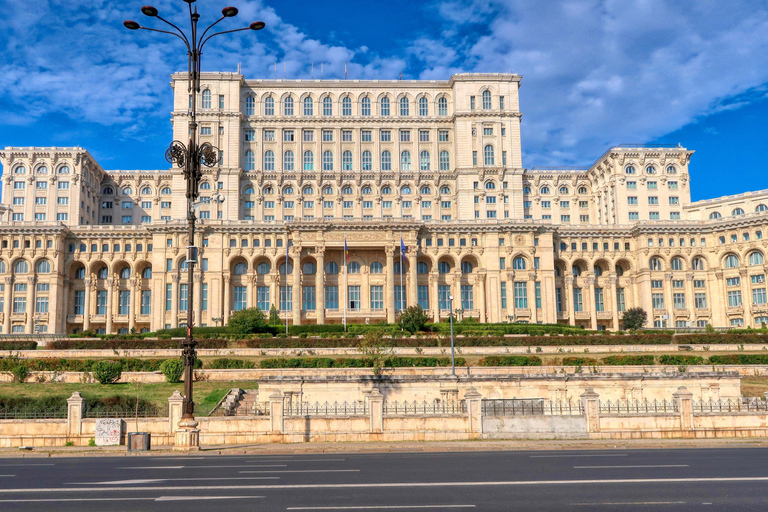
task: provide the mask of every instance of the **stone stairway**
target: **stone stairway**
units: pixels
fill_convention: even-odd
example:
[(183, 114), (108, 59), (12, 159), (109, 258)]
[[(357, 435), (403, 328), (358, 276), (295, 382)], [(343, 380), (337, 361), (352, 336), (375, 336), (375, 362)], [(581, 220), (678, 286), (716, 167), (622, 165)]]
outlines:
[(251, 390), (243, 390), (236, 407), (233, 411), (233, 415), (240, 416), (255, 416), (268, 414), (268, 407), (263, 403), (259, 403), (259, 393), (258, 389), (253, 389)]

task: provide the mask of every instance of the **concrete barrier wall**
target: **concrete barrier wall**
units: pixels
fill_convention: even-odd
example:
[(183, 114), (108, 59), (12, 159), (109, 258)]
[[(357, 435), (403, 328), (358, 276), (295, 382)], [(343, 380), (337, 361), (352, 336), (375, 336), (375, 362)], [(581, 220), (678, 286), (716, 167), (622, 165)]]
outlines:
[(483, 417), (483, 438), (496, 439), (522, 438), (533, 437), (560, 438), (572, 439), (577, 438), (588, 438), (586, 417), (582, 416), (501, 416), (497, 417)]

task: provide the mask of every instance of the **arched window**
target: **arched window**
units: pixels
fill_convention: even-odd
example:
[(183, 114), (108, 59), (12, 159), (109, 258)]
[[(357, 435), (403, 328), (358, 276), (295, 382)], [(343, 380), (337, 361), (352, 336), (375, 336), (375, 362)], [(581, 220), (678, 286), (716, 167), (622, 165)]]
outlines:
[(200, 188), (203, 190), (209, 190), (211, 189), (211, 185), (210, 182), (204, 181), (203, 183), (202, 181)]
[(635, 169), (634, 167), (630, 165), (625, 168), (625, 174), (635, 174)]
[(162, 190), (160, 191), (161, 195), (171, 195), (172, 193), (172, 191), (170, 187), (166, 186), (160, 189)]
[(342, 170), (352, 170), (353, 165), (352, 160), (353, 160), (352, 156), (352, 152), (349, 150), (345, 150), (342, 155)]
[(722, 215), (718, 212), (713, 212), (709, 214), (709, 219), (718, 219), (722, 218)]
[(425, 171), (430, 170), (430, 155), (428, 151), (425, 150), (420, 153), (420, 169), (421, 171)]
[(524, 258), (520, 256), (518, 256), (514, 258), (513, 263), (513, 269), (518, 270), (525, 270), (526, 268), (526, 262)]
[(421, 97), (419, 100), (419, 115), (422, 116), (428, 116), (428, 101), (426, 97)]
[(369, 186), (364, 186), (362, 189), (362, 194), (364, 195), (368, 195), (372, 194), (372, 188)]
[(327, 195), (329, 195), (333, 194), (333, 189), (330, 185), (326, 185), (323, 190), (323, 193)]
[(574, 263), (572, 267), (572, 274), (575, 276), (580, 276), (582, 272), (582, 268), (581, 267), (578, 263)]
[(491, 181), (489, 181), (485, 183), (485, 189), (488, 190), (495, 190), (496, 188), (495, 183)]
[(400, 165), (400, 170), (411, 170), (411, 156), (409, 150), (404, 150), (401, 152)]
[(448, 103), (446, 98), (441, 96), (438, 100), (438, 115), (441, 116), (447, 116), (448, 112)]
[(428, 265), (424, 262), (418, 262), (417, 265), (417, 274), (427, 274), (429, 273), (429, 269)]
[(382, 274), (383, 272), (383, 264), (380, 262), (376, 261), (371, 264), (370, 269), (370, 273), (373, 274)]
[(391, 169), (391, 154), (389, 150), (386, 150), (382, 152), (381, 159), (381, 169), (385, 171), (390, 171)]
[(531, 188), (527, 186), (523, 188), (523, 193), (526, 194), (530, 194), (531, 192)]
[(291, 263), (287, 262), (282, 262), (279, 268), (279, 273), (282, 274), (286, 274), (284, 275), (291, 274), (293, 271), (293, 267)]
[(23, 166), (19, 166), (14, 169), (14, 174), (26, 174), (26, 168)]
[(725, 261), (724, 259), (726, 269), (727, 268), (734, 268), (738, 267), (739, 263), (738, 257), (735, 255), (731, 254), (727, 256), (726, 255)]
[(646, 169), (646, 173), (649, 174), (656, 174), (656, 170), (654, 166), (647, 166)]
[(362, 152), (362, 170), (372, 170), (372, 155), (370, 151), (366, 150)]
[(399, 107), (400, 112), (399, 116), (408, 116), (409, 114), (409, 101), (407, 97), (402, 97), (399, 101), (400, 109)]
[(273, 171), (275, 167), (275, 161), (274, 152), (271, 150), (267, 150), (264, 155), (264, 171)]
[(257, 274), (261, 275), (265, 275), (269, 274), (271, 270), (271, 265), (267, 262), (262, 262), (257, 265)]
[(352, 102), (351, 97), (347, 96), (342, 99), (342, 115), (345, 116), (351, 116), (352, 114)]
[(293, 98), (289, 96), (289, 97), (285, 98), (283, 105), (284, 105), (284, 115), (287, 116), (293, 116), (294, 114), (294, 102)]
[(442, 150), (439, 155), (439, 170), (443, 171), (444, 170), (450, 170), (450, 157), (448, 151)]
[(491, 166), (495, 165), (494, 162), (494, 150), (493, 146), (489, 144), (485, 146), (484, 151), (484, 164), (487, 166)]
[(482, 92), (482, 108), (488, 110), (486, 109), (491, 109), (491, 95), (490, 91), (486, 90)]
[(327, 262), (325, 269), (325, 273), (329, 275), (335, 275), (339, 274), (339, 267), (337, 263), (333, 262), (329, 262), (328, 264)]
[(235, 265), (233, 272), (236, 275), (243, 275), (247, 273), (247, 264), (242, 262), (240, 262)]
[(60, 174), (68, 174), (70, 173), (70, 169), (68, 166), (64, 165), (64, 166), (59, 167), (58, 172)]
[(45, 274), (50, 273), (51, 269), (51, 266), (49, 261), (45, 260), (42, 260), (38, 263), (37, 268), (37, 273), (41, 274)]
[(448, 186), (444, 186), (440, 189), (440, 193), (446, 195), (450, 194), (450, 189)]
[(85, 277), (85, 269), (84, 267), (80, 267), (76, 269), (75, 274), (75, 279), (84, 279)]
[(326, 150), (323, 154), (323, 170), (333, 170), (333, 155), (331, 151), (330, 150)]
[(314, 156), (312, 150), (306, 150), (303, 155), (303, 170), (308, 171), (314, 170)]
[(141, 276), (144, 279), (150, 279), (152, 276), (152, 269), (151, 267), (147, 267), (143, 269)]
[(255, 169), (255, 153), (251, 150), (247, 150), (245, 154), (245, 170), (248, 171), (254, 171)]
[(461, 263), (461, 272), (464, 274), (468, 274), (472, 273), (473, 269), (473, 264), (467, 261), (465, 261)]
[(274, 194), (274, 191), (272, 187), (271, 186), (267, 186), (264, 190), (263, 193), (266, 195), (270, 195)]
[(578, 188), (578, 193), (581, 194), (587, 194), (588, 192), (587, 188), (583, 186), (582, 186)]
[(350, 274), (359, 274), (361, 268), (359, 263), (357, 262), (352, 262), (348, 264), (348, 270)]
[(764, 204), (760, 204), (756, 206), (755, 211), (756, 212), (761, 212), (768, 211), (768, 206), (767, 206)]
[(670, 267), (671, 265), (671, 270), (679, 271), (684, 270), (684, 263), (682, 258), (680, 257), (675, 257), (671, 260)]
[(99, 268), (97, 272), (97, 278), (100, 279), (107, 279), (108, 275), (108, 270), (106, 266)]
[(756, 251), (749, 254), (749, 265), (761, 265), (764, 263), (764, 259), (763, 254), (757, 251)]
[(313, 187), (309, 186), (308, 186), (303, 189), (303, 194), (306, 195), (310, 195), (308, 196), (314, 195), (314, 191)]
[(127, 267), (127, 266), (122, 268), (119, 274), (120, 279), (129, 279), (131, 276), (131, 271), (130, 267)]
[(323, 115), (326, 116), (331, 116), (332, 114), (332, 103), (333, 105), (332, 99), (328, 96), (326, 96), (323, 100)]
[(302, 269), (302, 273), (305, 275), (312, 275), (316, 274), (316, 267), (314, 263), (310, 262), (307, 262), (303, 264)]
[(14, 268), (14, 273), (17, 274), (24, 274), (28, 273), (28, 266), (27, 262), (23, 260), (20, 260), (15, 263)]
[(349, 186), (348, 185), (343, 187), (342, 192), (343, 195), (349, 195), (353, 194), (353, 189)]
[(565, 186), (559, 188), (559, 193), (563, 195), (567, 195), (569, 193), (569, 189)]
[(405, 273), (404, 266), (400, 261), (395, 261), (393, 265), (393, 273), (396, 275), (404, 274)]
[(661, 259), (657, 257), (654, 257), (650, 259), (650, 269), (653, 271), (658, 271), (662, 270), (662, 263)]
[(140, 192), (141, 195), (151, 195), (151, 188), (147, 186), (146, 186), (142, 188)]
[(540, 190), (540, 195), (548, 195), (550, 194), (550, 190), (549, 187), (545, 186), (542, 186)]
[(741, 208), (735, 208), (732, 212), (732, 216), (737, 216), (746, 214), (745, 213), (745, 211)]
[(384, 186), (382, 190), (382, 194), (387, 195), (392, 194), (392, 190), (390, 186)]
[(666, 172), (669, 174), (676, 174), (677, 172), (676, 166), (670, 165), (666, 168)]
[(255, 99), (253, 96), (249, 96), (246, 98), (245, 105), (245, 113), (247, 116), (251, 116), (255, 115)]
[(306, 116), (313, 116), (314, 104), (313, 99), (310, 97), (306, 97), (303, 102), (303, 115)]
[(361, 99), (361, 115), (364, 116), (370, 116), (371, 114), (371, 102), (370, 98), (366, 96)]
[(431, 190), (430, 187), (426, 186), (424, 186), (423, 188), (422, 186), (421, 193), (423, 195), (429, 195), (431, 194)]
[(244, 195), (253, 195), (254, 193), (254, 188), (249, 186), (249, 187), (246, 188), (244, 192)]
[(48, 174), (48, 168), (44, 165), (41, 166), (37, 168), (37, 173), (40, 174)]
[(272, 96), (268, 96), (264, 101), (264, 114), (268, 116), (271, 116), (275, 114), (275, 102), (273, 97)]
[(617, 264), (616, 267), (616, 273), (619, 277), (623, 276), (625, 271), (623, 266)]
[(183, 261), (180, 261), (179, 269), (183, 271), (187, 271), (189, 269), (189, 265), (187, 261), (185, 260), (181, 260)]
[(704, 266), (704, 259), (698, 256), (697, 256), (693, 258), (692, 263), (692, 269), (695, 271), (700, 271), (705, 269)]
[(412, 191), (410, 187), (406, 185), (401, 190), (401, 195), (411, 195), (412, 193)]
[(205, 89), (202, 93), (202, 108), (205, 109), (210, 109), (211, 107), (211, 92), (209, 89)]
[(131, 187), (127, 187), (122, 190), (123, 195), (124, 195), (128, 196), (133, 194), (133, 191)]
[(600, 265), (597, 265), (597, 263), (594, 267), (594, 273), (596, 277), (598, 277), (602, 276), (603, 272), (603, 270)]
[(438, 272), (441, 274), (448, 274), (450, 271), (450, 265), (447, 261), (442, 261), (438, 263)]
[(383, 97), (380, 101), (380, 115), (383, 116), (389, 116), (390, 114), (390, 101), (388, 97)]
[(283, 169), (289, 171), (294, 170), (294, 154), (292, 150), (287, 150), (284, 154)]

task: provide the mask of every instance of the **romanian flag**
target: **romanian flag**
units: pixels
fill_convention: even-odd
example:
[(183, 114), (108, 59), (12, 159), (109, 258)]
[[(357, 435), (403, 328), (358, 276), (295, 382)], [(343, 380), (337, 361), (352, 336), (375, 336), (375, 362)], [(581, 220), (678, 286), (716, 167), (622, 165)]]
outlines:
[(345, 236), (344, 241), (344, 246), (345, 258), (348, 263), (349, 260), (349, 253), (346, 238)]
[(404, 262), (406, 258), (405, 256), (406, 250), (402, 237), (401, 238), (400, 242), (401, 258)]

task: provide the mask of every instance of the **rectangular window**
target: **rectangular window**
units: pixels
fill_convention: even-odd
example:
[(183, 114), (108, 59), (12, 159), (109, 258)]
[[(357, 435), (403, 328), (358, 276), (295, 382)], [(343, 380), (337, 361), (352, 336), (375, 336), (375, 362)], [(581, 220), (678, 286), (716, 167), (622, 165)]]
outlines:
[(224, 95), (220, 95), (218, 96), (219, 100), (219, 109), (224, 109)]
[(36, 299), (36, 313), (49, 313), (49, 300), (48, 296), (37, 296)]
[(352, 131), (350, 130), (342, 130), (342, 141), (345, 142), (352, 142)]
[(96, 297), (96, 315), (107, 315), (107, 290), (98, 290)]
[(264, 312), (268, 312), (270, 309), (270, 290), (269, 286), (257, 286), (257, 308)]
[(653, 181), (649, 181), (648, 183), (647, 181), (647, 188), (650, 190), (657, 190), (657, 182)]
[(247, 142), (251, 142), (255, 141), (255, 130), (251, 129), (248, 129), (244, 130), (244, 141)]
[(629, 196), (627, 197), (628, 205), (637, 205), (638, 203), (638, 198), (635, 196)]
[(657, 196), (649, 196), (648, 199), (648, 204), (651, 205), (657, 205), (659, 204)]
[(149, 315), (151, 312), (151, 290), (141, 290), (141, 304), (140, 315)]
[(448, 142), (449, 140), (449, 134), (448, 130), (439, 130), (438, 133), (438, 140), (441, 142)]
[(506, 310), (507, 308), (507, 291), (506, 282), (501, 281), (500, 285), (501, 295), (500, 294), (501, 300), (501, 306), (502, 310)]
[(188, 307), (188, 284), (179, 284), (179, 311), (187, 311)]
[(372, 131), (370, 130), (362, 130), (361, 133), (361, 141), (364, 142), (371, 142), (372, 140)]
[[(85, 294), (85, 290), (76, 290), (74, 294), (74, 304), (73, 313), (76, 315), (84, 315)], [(16, 312), (16, 301), (14, 298), (14, 312)]]
[(732, 278), (727, 278), (726, 281), (727, 286), (739, 286), (740, 284), (740, 277), (730, 277)]
[(165, 303), (165, 311), (169, 313), (172, 309), (172, 284), (166, 284)]
[(570, 215), (561, 215), (561, 222), (566, 223), (570, 223)]
[(677, 190), (678, 188), (678, 182), (676, 181), (669, 181), (668, 184), (668, 188), (671, 190)]
[(563, 310), (563, 306), (562, 289), (560, 288), (556, 288), (556, 311), (558, 312), (562, 312)]
[(617, 288), (616, 293), (617, 291), (617, 308), (618, 312), (624, 312), (626, 309), (625, 295), (625, 291), (624, 288)]
[(410, 142), (411, 138), (410, 137), (410, 130), (400, 130), (400, 142)]
[(272, 142), (275, 141), (275, 131), (273, 130), (265, 130), (263, 131), (264, 141), (268, 142)]
[(663, 281), (661, 280), (652, 280), (651, 283), (651, 288), (654, 289), (659, 289), (663, 288)]
[(766, 288), (757, 288), (752, 290), (753, 298), (753, 304), (760, 305), (766, 304)]
[(669, 199), (669, 204), (672, 205), (678, 205), (679, 203), (679, 198), (675, 196), (670, 196)]
[(325, 291), (325, 309), (338, 310), (339, 308), (339, 299), (338, 286), (326, 286)]
[(418, 285), (417, 292), (418, 305), (425, 311), (429, 310), (429, 289), (427, 285)]
[(130, 304), (131, 292), (128, 290), (120, 290), (118, 297), (118, 315), (130, 315)]
[(483, 130), (483, 135), (486, 136), (492, 136), (493, 134), (493, 128), (491, 127), (484, 127)]
[(200, 134), (203, 135), (211, 135), (211, 127), (201, 127), (201, 131)]
[(419, 141), (422, 142), (429, 142), (430, 138), (429, 136), (430, 132), (427, 130), (420, 130), (419, 133)]
[(574, 311), (579, 312), (583, 311), (583, 296), (581, 288), (573, 287), (574, 305)]
[(675, 288), (684, 288), (684, 280), (673, 280), (672, 283), (672, 287)]
[(707, 303), (706, 294), (702, 292), (696, 292), (695, 295), (695, 305), (696, 309), (707, 309)]
[(292, 286), (280, 286), (280, 292), (279, 290), (280, 300), (280, 311), (292, 311)]
[(542, 301), (541, 284), (540, 282), (536, 282), (534, 283), (535, 293), (535, 306), (538, 310), (542, 308)]
[(316, 290), (315, 286), (302, 286), (302, 309), (306, 311), (315, 311), (316, 307)]
[(293, 130), (283, 130), (283, 134), (284, 136), (283, 141), (286, 142), (291, 142), (295, 141), (295, 135)]
[(355, 285), (355, 286), (350, 285), (348, 288), (348, 305), (349, 309), (354, 310), (359, 310), (361, 307), (361, 299), (360, 286)]
[(380, 138), (381, 142), (390, 142), (391, 140), (391, 131), (389, 130), (381, 130), (380, 133)]
[(764, 274), (761, 274), (757, 275), (753, 275), (751, 276), (751, 280), (752, 284), (757, 284), (764, 283), (765, 281), (765, 276)]
[(461, 308), (465, 310), (474, 310), (473, 291), (473, 285), (461, 285)]
[(628, 216), (629, 220), (639, 220), (639, 213), (637, 212), (629, 212)]
[(685, 293), (673, 293), (673, 305), (674, 309), (686, 309)]
[(527, 282), (514, 282), (514, 307), (517, 309), (528, 309), (527, 286)]
[(395, 301), (395, 312), (403, 311), (406, 306), (405, 291), (405, 287), (397, 285), (394, 287)]
[(652, 293), (652, 305), (653, 309), (664, 309), (664, 297), (662, 293)]
[(39, 190), (45, 190), (49, 187), (47, 187), (48, 183), (45, 181), (38, 181), (35, 183), (36, 187), (35, 188)]
[(694, 288), (705, 288), (705, 280), (694, 280), (693, 285), (694, 283)]
[(449, 285), (438, 285), (438, 305), (440, 310), (449, 311), (451, 310), (450, 297), (451, 294)]
[(238, 311), (243, 310), (247, 308), (247, 286), (234, 286), (233, 292), (233, 310)]
[(604, 304), (604, 297), (603, 288), (594, 288), (595, 298), (595, 309), (597, 312), (601, 312), (605, 311)]
[(370, 288), (370, 308), (373, 310), (383, 310), (384, 306), (383, 286), (373, 285)]

